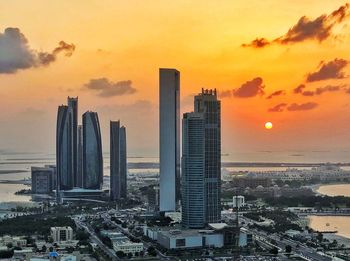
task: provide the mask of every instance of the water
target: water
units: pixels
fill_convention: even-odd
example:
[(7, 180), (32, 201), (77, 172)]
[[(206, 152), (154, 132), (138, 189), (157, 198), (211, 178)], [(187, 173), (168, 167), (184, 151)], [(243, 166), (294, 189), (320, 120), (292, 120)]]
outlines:
[[(322, 231), (339, 231), (335, 234), (350, 239), (350, 216), (310, 216), (309, 219), (309, 226), (315, 230)], [(318, 193), (331, 196), (350, 196), (350, 184), (338, 184), (334, 185), (326, 185), (320, 186), (317, 190)]]

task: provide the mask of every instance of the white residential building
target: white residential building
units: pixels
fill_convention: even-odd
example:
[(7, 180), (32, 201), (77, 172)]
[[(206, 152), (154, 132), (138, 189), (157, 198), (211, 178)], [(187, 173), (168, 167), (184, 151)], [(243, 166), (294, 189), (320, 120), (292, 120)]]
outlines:
[(54, 242), (71, 241), (73, 240), (73, 229), (70, 227), (51, 227), (51, 236)]

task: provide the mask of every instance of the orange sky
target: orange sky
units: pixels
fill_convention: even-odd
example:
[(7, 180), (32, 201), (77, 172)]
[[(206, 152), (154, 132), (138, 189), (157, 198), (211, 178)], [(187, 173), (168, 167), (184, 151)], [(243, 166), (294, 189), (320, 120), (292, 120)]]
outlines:
[[(18, 28), (28, 41), (31, 50), (51, 52), (61, 40), (74, 44), (76, 48), (70, 58), (59, 52), (56, 60), (47, 66), (38, 65), (10, 73), (0, 73), (0, 150), (40, 151), (55, 152), (55, 126), (57, 106), (66, 102), (66, 96), (79, 96), (79, 114), (89, 109), (99, 112), (102, 130), (104, 150), (108, 152), (108, 120), (121, 119), (128, 129), (129, 155), (158, 155), (158, 67), (177, 68), (181, 73), (182, 112), (192, 110), (192, 96), (203, 88), (216, 88), (220, 91), (229, 91), (231, 97), (222, 98), (223, 152), (233, 154), (244, 151), (261, 151), (326, 150), (343, 151), (350, 148), (350, 95), (345, 92), (350, 86), (349, 78), (350, 66), (345, 66), (338, 71), (344, 78), (331, 76), (326, 79), (306, 83), (307, 75), (319, 71), (322, 66), (337, 59), (350, 60), (350, 16), (334, 22), (333, 18), (325, 18), (325, 26), (330, 26), (329, 35), (322, 40), (312, 37), (285, 44), (276, 41), (262, 48), (242, 47), (258, 37), (265, 38), (270, 41), (286, 35), (289, 29), (296, 25), (303, 15), (312, 21), (324, 14), (328, 16), (347, 2), (343, 1), (296, 0), (234, 1), (147, 1), (101, 1), (97, 0), (73, 1), (0, 1), (1, 34), (9, 27)], [(89, 89), (83, 85), (102, 76), (113, 82), (131, 80), (135, 93), (105, 97), (98, 96), (98, 91)], [(251, 97), (239, 97), (232, 95), (233, 91), (257, 77), (262, 77), (265, 94)], [(308, 96), (292, 93), (299, 84), (306, 84), (304, 91), (311, 91), (328, 86), (338, 86), (339, 90), (325, 92), (319, 95)], [(298, 106), (309, 103), (317, 104), (310, 110), (291, 111), (286, 109), (294, 103)], [(268, 112), (269, 109), (281, 103), (286, 103), (282, 112)], [(265, 97), (281, 89), (285, 94), (269, 99)], [(266, 121), (273, 122), (274, 128), (268, 131), (263, 128)], [(0, 56), (2, 46), (0, 37)]]

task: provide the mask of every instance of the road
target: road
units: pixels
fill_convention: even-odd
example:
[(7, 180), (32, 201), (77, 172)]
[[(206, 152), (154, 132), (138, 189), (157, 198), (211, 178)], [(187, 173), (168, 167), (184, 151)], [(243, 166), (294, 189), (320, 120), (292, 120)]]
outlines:
[[(126, 229), (121, 226), (122, 225), (115, 223), (117, 222), (112, 221), (110, 215), (106, 212), (107, 213), (103, 213), (101, 216), (104, 220), (104, 221), (110, 225), (114, 226), (122, 233), (128, 237), (132, 239), (137, 239), (141, 241), (143, 243), (145, 252), (147, 252), (147, 250), (150, 246), (154, 246), (153, 244), (142, 239), (142, 237), (137, 237), (132, 234)], [(159, 258), (161, 260), (180, 260), (179, 258), (167, 256), (160, 251), (156, 248), (155, 249), (157, 253), (157, 258)]]
[[(271, 239), (272, 239), (276, 241), (276, 247), (279, 248), (279, 251), (283, 252), (285, 248), (288, 244), (292, 247), (293, 251), (293, 253), (298, 255), (306, 260), (313, 261), (330, 261), (333, 259), (331, 258), (323, 255), (316, 250), (305, 245), (300, 243), (300, 242), (290, 239), (285, 239), (281, 240), (279, 235), (275, 234), (268, 234), (262, 231), (261, 231), (254, 229), (249, 229), (249, 232), (251, 232), (257, 240), (261, 241), (272, 246), (274, 246), (270, 243)], [(239, 217), (244, 220), (248, 223), (250, 223), (254, 222), (254, 221), (248, 218), (244, 217)]]
[(74, 220), (76, 224), (77, 227), (83, 229), (90, 234), (90, 240), (97, 245), (98, 245), (101, 250), (108, 256), (113, 260), (123, 260), (116, 255), (115, 251), (107, 247), (97, 236), (95, 232), (92, 228), (92, 227), (82, 222), (76, 218), (74, 218)]

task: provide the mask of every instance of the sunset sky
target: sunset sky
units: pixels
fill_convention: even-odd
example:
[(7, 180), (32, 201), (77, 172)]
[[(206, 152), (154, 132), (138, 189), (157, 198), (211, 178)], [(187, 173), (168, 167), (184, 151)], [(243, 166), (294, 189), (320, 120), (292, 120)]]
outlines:
[[(232, 155), (245, 152), (262, 152), (271, 151), (284, 153), (332, 151), (337, 154), (350, 155), (350, 19), (350, 5), (345, 1), (331, 0), (323, 1), (317, 0), (173, 1), (126, 1), (104, 0), (46, 1), (42, 0), (22, 1), (0, 1), (0, 151), (54, 152), (57, 106), (66, 103), (67, 96), (79, 96), (79, 115), (88, 110), (97, 111), (100, 117), (104, 152), (109, 150), (109, 120), (120, 120), (127, 128), (129, 156), (158, 156), (158, 71), (160, 67), (177, 68), (181, 73), (181, 112), (191, 111), (193, 106), (193, 96), (203, 88), (218, 88), (222, 102), (222, 152)], [(274, 124), (270, 131), (263, 127), (268, 120)], [(253, 160), (248, 157), (239, 160)]]

